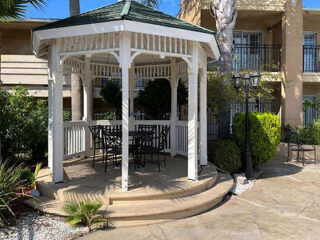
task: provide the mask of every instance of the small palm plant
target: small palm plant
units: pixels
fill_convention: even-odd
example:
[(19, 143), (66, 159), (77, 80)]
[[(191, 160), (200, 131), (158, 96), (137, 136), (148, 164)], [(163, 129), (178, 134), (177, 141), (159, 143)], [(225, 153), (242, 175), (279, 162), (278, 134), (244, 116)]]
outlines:
[(66, 220), (66, 222), (74, 226), (83, 225), (87, 226), (90, 233), (92, 231), (92, 227), (96, 225), (105, 223), (108, 220), (96, 212), (102, 207), (102, 203), (100, 202), (95, 202), (91, 201), (81, 202), (77, 203), (72, 201), (67, 201), (64, 205), (63, 210), (68, 216)]
[(26, 180), (21, 179), (21, 174), (24, 168), (21, 165), (17, 166), (8, 166), (8, 164), (0, 161), (0, 227), (9, 219), (8, 212), (15, 218), (15, 214), (11, 208), (11, 206), (19, 197), (18, 193), (21, 188), (25, 186)]
[(30, 178), (31, 184), (31, 186), (34, 190), (36, 186), (36, 178), (39, 173), (40, 170), (42, 166), (42, 163), (38, 163), (36, 166), (34, 173), (31, 175), (31, 180)]

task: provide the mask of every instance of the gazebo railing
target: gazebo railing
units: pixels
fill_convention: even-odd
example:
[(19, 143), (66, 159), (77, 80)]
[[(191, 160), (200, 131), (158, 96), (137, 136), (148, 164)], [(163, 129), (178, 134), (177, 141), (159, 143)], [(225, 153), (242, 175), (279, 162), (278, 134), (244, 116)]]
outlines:
[(83, 120), (78, 122), (64, 122), (64, 154), (65, 158), (69, 158), (77, 154), (80, 154), (85, 152), (85, 134), (86, 124)]
[(186, 121), (178, 121), (176, 125), (176, 150), (177, 154), (184, 155), (182, 156), (187, 156), (188, 150), (188, 122)]
[[(86, 152), (85, 145), (85, 131), (88, 130), (89, 125), (93, 125), (116, 126), (121, 127), (121, 121), (119, 120), (109, 121), (111, 120), (99, 120), (93, 121), (88, 125), (83, 121), (75, 122), (64, 122), (64, 158), (67, 159), (76, 156), (80, 155)], [(176, 141), (175, 145), (177, 154), (187, 156), (188, 146), (188, 127), (187, 121), (177, 121), (175, 129), (176, 137)], [(134, 129), (137, 130), (139, 124), (148, 125), (157, 125), (157, 133), (160, 133), (163, 129), (163, 128), (171, 125), (171, 120), (134, 120)], [(167, 142), (166, 152), (170, 152), (172, 144), (171, 141), (171, 136), (169, 131)], [(92, 150), (92, 140), (91, 142), (89, 151)]]

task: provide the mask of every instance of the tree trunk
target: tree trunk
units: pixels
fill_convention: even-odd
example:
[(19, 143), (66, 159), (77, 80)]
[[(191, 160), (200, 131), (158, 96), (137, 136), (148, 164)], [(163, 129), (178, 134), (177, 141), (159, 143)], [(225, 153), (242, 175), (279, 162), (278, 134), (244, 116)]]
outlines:
[[(78, 74), (72, 73), (71, 76), (71, 101), (72, 117), (72, 121), (78, 121), (82, 119), (83, 105), (82, 90), (82, 86), (80, 77)], [(69, 8), (70, 16), (80, 15), (80, 5), (79, 0), (69, 0)]]
[[(233, 31), (235, 24), (237, 16), (237, 0), (213, 0), (210, 7), (212, 13), (215, 18), (216, 22), (217, 35), (216, 36), (218, 45), (219, 45), (221, 55), (219, 59), (218, 72), (225, 76), (223, 87), (230, 83), (231, 75), (233, 67), (232, 68), (233, 52)], [(219, 138), (226, 139), (230, 137), (230, 102), (225, 109), (219, 109)]]
[(74, 16), (80, 14), (80, 4), (79, 0), (69, 0), (69, 10), (70, 16)]

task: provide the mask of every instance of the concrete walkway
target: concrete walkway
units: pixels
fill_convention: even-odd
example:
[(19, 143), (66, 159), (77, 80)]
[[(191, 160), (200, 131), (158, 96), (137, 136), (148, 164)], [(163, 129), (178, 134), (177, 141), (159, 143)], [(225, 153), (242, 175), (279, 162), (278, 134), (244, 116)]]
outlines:
[(233, 197), (227, 202), (218, 208), (197, 216), (189, 218), (161, 224), (130, 228), (122, 228), (105, 231), (99, 231), (85, 236), (79, 239), (91, 240), (96, 239), (121, 240), (174, 240), (233, 239), (255, 240), (262, 239), (291, 239), (320, 239), (320, 163), (316, 165), (310, 163), (302, 169), (302, 164), (296, 164), (294, 161), (287, 164), (282, 157), (277, 157), (274, 161), (263, 168), (264, 172), (261, 179), (257, 180), (253, 188), (240, 196)]

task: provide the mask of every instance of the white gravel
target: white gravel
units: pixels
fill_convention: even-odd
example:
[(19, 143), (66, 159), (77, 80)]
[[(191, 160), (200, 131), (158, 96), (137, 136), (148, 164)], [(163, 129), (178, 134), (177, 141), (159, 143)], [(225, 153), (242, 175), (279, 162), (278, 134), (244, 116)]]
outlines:
[(242, 194), (246, 191), (252, 188), (253, 186), (255, 181), (253, 180), (249, 180), (247, 184), (242, 184), (234, 183), (233, 188), (232, 187), (231, 192), (237, 195), (241, 195)]
[(87, 227), (73, 227), (69, 225), (64, 222), (63, 218), (57, 217), (50, 215), (46, 215), (35, 212), (31, 212), (19, 218), (17, 225), (10, 227), (5, 228), (0, 230), (0, 239), (13, 240), (60, 240), (69, 239), (78, 234), (89, 232), (88, 231)]

